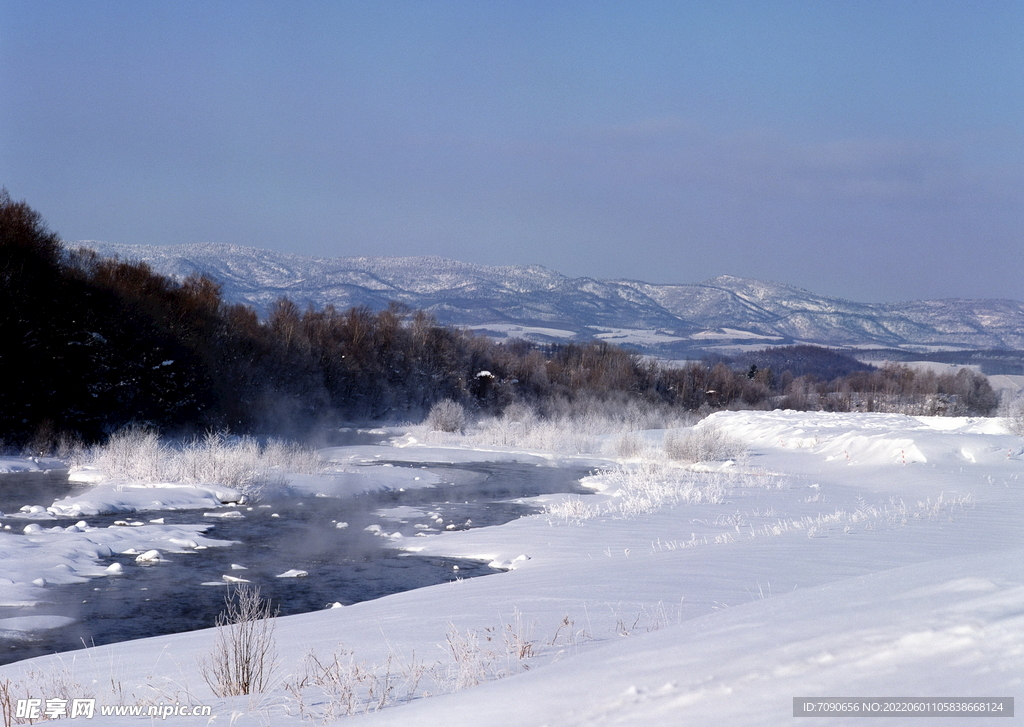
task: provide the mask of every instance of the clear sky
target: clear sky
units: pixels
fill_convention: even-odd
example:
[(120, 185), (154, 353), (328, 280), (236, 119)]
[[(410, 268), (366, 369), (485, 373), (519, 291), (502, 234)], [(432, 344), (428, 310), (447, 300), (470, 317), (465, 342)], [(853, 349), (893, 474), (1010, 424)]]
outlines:
[(35, 207), (65, 239), (154, 244), (225, 242), (314, 255), (438, 255), (487, 264), (541, 264), (568, 275), (694, 283), (721, 274), (767, 279), (869, 303), (945, 297), (1024, 297), (1024, 1), (670, 1), (446, 1), (0, 0), (0, 185)]

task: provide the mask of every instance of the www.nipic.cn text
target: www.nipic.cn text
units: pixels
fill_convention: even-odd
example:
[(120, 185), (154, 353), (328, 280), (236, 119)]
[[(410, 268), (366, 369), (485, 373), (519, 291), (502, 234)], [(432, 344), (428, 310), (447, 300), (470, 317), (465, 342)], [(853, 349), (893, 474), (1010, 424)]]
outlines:
[[(91, 719), (97, 714), (96, 698), (58, 699), (45, 699), (32, 698), (17, 700), (16, 718), (33, 720), (42, 719), (78, 718)], [(101, 716), (152, 717), (164, 719), (174, 716), (211, 716), (212, 708), (208, 705), (174, 704), (134, 705), (99, 705), (98, 712)]]

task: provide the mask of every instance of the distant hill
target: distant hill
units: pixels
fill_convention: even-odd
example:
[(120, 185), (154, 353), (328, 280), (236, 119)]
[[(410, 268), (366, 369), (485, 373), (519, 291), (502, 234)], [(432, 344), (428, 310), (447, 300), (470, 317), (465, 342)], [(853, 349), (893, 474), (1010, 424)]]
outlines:
[(178, 277), (204, 272), (220, 282), (227, 300), (247, 303), (264, 312), (281, 295), (303, 305), (347, 307), (365, 305), (379, 310), (395, 300), (433, 313), (441, 322), (470, 327), (498, 336), (515, 336), (539, 340), (604, 339), (667, 355), (681, 356), (701, 350), (737, 350), (798, 343), (848, 348), (888, 348), (922, 352), (940, 349), (1024, 349), (1024, 303), (1018, 301), (949, 299), (889, 304), (863, 304), (819, 295), (799, 288), (757, 280), (723, 276), (695, 284), (652, 284), (639, 281), (572, 278), (539, 266), (483, 266), (435, 257), (363, 257), (329, 258), (294, 255), (233, 245), (206, 243), (171, 246), (124, 245), (89, 241), (67, 244), (92, 248), (102, 255), (146, 261), (158, 272)]

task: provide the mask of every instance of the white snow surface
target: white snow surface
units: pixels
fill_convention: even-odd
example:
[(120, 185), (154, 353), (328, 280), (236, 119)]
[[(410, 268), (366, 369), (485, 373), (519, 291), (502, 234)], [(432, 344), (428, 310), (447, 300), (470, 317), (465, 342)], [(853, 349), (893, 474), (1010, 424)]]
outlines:
[(103, 513), (134, 512), (152, 510), (170, 510), (218, 507), (226, 503), (235, 503), (245, 500), (240, 493), (235, 489), (214, 485), (190, 485), (170, 483), (151, 484), (121, 483), (99, 484), (87, 491), (56, 501), (46, 509), (49, 516), (72, 517), (95, 515)]
[(706, 340), (721, 339), (730, 340), (755, 339), (759, 341), (770, 340), (782, 340), (781, 337), (768, 335), (726, 327), (712, 330), (704, 330), (690, 335), (690, 339), (701, 340)]
[[(423, 696), (345, 719), (352, 725), (653, 725), (790, 725), (794, 697), (1024, 697), (1024, 541), (1020, 538), (1024, 501), (1024, 443), (996, 419), (945, 419), (883, 414), (776, 412), (719, 412), (700, 423), (747, 445), (743, 459), (698, 465), (625, 463), (619, 473), (596, 473), (586, 480), (594, 495), (538, 497), (550, 510), (497, 527), (432, 533), (405, 545), (427, 554), (481, 558), (508, 572), (415, 590), (364, 603), (278, 619), (275, 634), (278, 657), (273, 690), (257, 697), (214, 697), (195, 665), (214, 648), (213, 629), (100, 647), (0, 667), (0, 679), (27, 680), (33, 674), (82, 685), (120, 684), (122, 697), (100, 696), (99, 703), (186, 702), (212, 705), (215, 718), (169, 717), (169, 724), (302, 725), (299, 703), (285, 686), (303, 674), (302, 659), (312, 648), (323, 659), (350, 651), (357, 663), (380, 672), (390, 656), (394, 675), (415, 659), (451, 676), (457, 666), (449, 655), (453, 634), (476, 638), (475, 659), (497, 663), (505, 677), (437, 696)], [(675, 480), (682, 469), (690, 484), (718, 496), (623, 514), (632, 470), (641, 481)], [(111, 546), (98, 532), (5, 534), (0, 541), (81, 538), (62, 547), (55, 560), (96, 563), (95, 550)], [(408, 437), (389, 459), (417, 462), (473, 460), (474, 452), (420, 447)], [(332, 455), (349, 463), (376, 459), (379, 449), (339, 448)], [(800, 718), (798, 725), (862, 725), (860, 717)], [(327, 696), (306, 690), (302, 710), (323, 710)], [(103, 529), (114, 534), (165, 533), (165, 526)], [(511, 635), (531, 646), (522, 661), (508, 647)], [(423, 477), (421, 468), (376, 467), (384, 478), (390, 468)], [(125, 718), (97, 716), (91, 725), (123, 724)], [(876, 718), (871, 724), (906, 724), (906, 718)], [(651, 431), (642, 438), (653, 446), (665, 433)], [(952, 719), (942, 724), (981, 723)]]
[(576, 332), (563, 329), (502, 323), (491, 323), (466, 326), (471, 330), (487, 333), (502, 333), (509, 338), (529, 338), (533, 337), (570, 339), (576, 336)]
[(620, 328), (611, 328), (595, 326), (588, 327), (595, 331), (594, 338), (598, 340), (607, 341), (617, 344), (650, 345), (680, 341), (682, 337), (670, 334), (660, 330)]
[(55, 459), (36, 457), (24, 457), (0, 456), (0, 473), (37, 472), (41, 472), (54, 469), (63, 469), (63, 463)]

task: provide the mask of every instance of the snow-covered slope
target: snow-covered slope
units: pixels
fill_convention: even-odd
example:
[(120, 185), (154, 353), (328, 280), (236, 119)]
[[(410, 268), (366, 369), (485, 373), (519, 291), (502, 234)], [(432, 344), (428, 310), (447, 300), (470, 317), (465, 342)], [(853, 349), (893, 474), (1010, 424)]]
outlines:
[(80, 242), (102, 254), (145, 261), (159, 272), (181, 277), (202, 272), (222, 282), (225, 297), (265, 310), (282, 295), (304, 305), (347, 307), (364, 304), (379, 310), (395, 300), (433, 313), (441, 322), (470, 326), (498, 334), (520, 335), (543, 339), (575, 335), (586, 339), (602, 332), (605, 338), (676, 351), (716, 346), (762, 346), (796, 342), (848, 347), (910, 348), (1024, 349), (1024, 303), (1008, 300), (944, 300), (889, 304), (864, 304), (819, 295), (791, 286), (723, 275), (698, 284), (658, 285), (637, 281), (572, 278), (539, 266), (482, 266), (435, 257), (369, 257), (335, 258), (307, 257), (231, 245), (207, 243), (164, 247)]

